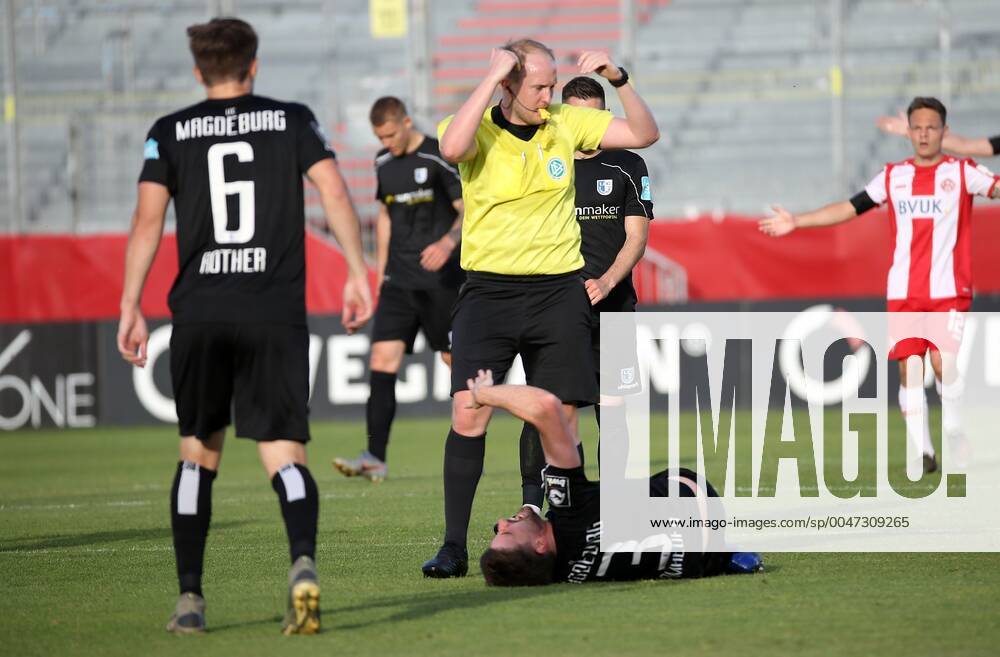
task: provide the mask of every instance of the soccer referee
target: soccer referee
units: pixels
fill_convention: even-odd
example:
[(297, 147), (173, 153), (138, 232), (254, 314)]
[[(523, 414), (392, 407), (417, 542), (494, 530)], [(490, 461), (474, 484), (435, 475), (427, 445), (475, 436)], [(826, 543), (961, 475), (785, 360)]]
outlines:
[[(616, 87), (627, 118), (619, 119), (604, 111), (550, 103), (557, 80), (553, 51), (537, 41), (522, 38), (492, 52), (488, 73), (455, 115), (445, 119), (439, 127), (441, 153), (447, 161), (459, 163), (465, 207), (461, 262), (469, 277), (454, 308), (452, 326), (452, 424), (444, 448), (445, 545), (422, 567), (426, 577), (461, 577), (468, 571), (466, 541), (473, 499), (483, 468), (486, 430), (491, 416), (490, 407), (471, 409), (465, 382), (481, 369), (490, 369), (502, 380), (518, 353), (522, 357), (528, 382), (557, 396), (574, 422), (576, 406), (595, 403), (597, 395), (590, 354), (590, 302), (580, 273), (584, 263), (580, 250), (580, 230), (575, 218), (573, 152), (607, 148), (644, 148), (659, 139), (658, 128), (648, 108), (628, 82), (630, 76), (601, 52), (584, 52), (577, 61), (581, 75), (597, 71)], [(499, 105), (490, 106), (498, 84), (502, 94)]]
[[(600, 387), (600, 404), (595, 407), (598, 423), (602, 415), (617, 414), (621, 421), (612, 423), (616, 426), (624, 425), (624, 395), (639, 392), (636, 351), (633, 345), (631, 363), (616, 363), (617, 368), (600, 379), (600, 316), (602, 312), (635, 312), (637, 298), (632, 279), (632, 270), (644, 254), (653, 210), (650, 181), (646, 165), (640, 156), (628, 150), (595, 150), (575, 153), (576, 216), (581, 230), (581, 249), (585, 262), (582, 273), (591, 305), (591, 348), (595, 379)], [(539, 510), (543, 501), (541, 472), (545, 464), (537, 427), (525, 422), (520, 441), (522, 488), (522, 503)], [(603, 86), (591, 77), (578, 76), (565, 84), (562, 91), (562, 101), (570, 105), (605, 110), (606, 101)]]

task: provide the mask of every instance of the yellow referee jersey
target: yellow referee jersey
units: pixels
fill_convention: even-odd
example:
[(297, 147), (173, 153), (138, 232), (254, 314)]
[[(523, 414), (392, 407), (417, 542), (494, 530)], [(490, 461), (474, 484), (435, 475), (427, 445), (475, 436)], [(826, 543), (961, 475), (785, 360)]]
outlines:
[[(514, 275), (559, 274), (581, 269), (585, 263), (580, 252), (580, 231), (575, 216), (574, 151), (597, 149), (613, 117), (610, 112), (554, 103), (548, 109), (550, 116), (530, 140), (524, 141), (498, 126), (491, 117), (491, 106), (484, 114), (476, 134), (477, 155), (459, 166), (463, 186), (464, 216), (462, 232), (461, 265), (464, 270)], [(453, 117), (449, 116), (438, 125), (438, 136), (442, 135)]]

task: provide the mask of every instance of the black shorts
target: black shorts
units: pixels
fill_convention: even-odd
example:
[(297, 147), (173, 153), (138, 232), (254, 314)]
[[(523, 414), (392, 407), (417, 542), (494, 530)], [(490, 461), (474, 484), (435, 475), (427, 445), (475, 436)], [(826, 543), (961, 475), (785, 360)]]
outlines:
[(478, 369), (492, 369), (496, 382), (504, 379), (516, 355), (521, 354), (528, 384), (547, 390), (564, 402), (582, 405), (595, 403), (597, 395), (590, 348), (590, 305), (582, 280), (577, 273), (552, 276), (506, 276), (471, 272), (462, 288), (453, 315), (452, 394), (467, 389), (466, 380), (475, 377)]
[(174, 325), (170, 342), (170, 363), (172, 383), (181, 436), (196, 436), (202, 440), (231, 423), (231, 408), (235, 414), (236, 436), (262, 441), (285, 439), (304, 443), (309, 441), (308, 410), (309, 384), (309, 335), (306, 327), (280, 324), (234, 323), (199, 323)]
[(371, 342), (402, 340), (406, 345), (406, 353), (413, 353), (413, 347), (418, 329), (422, 330), (430, 346), (434, 351), (449, 352), (451, 348), (450, 334), (452, 309), (458, 296), (458, 288), (446, 287), (427, 289), (408, 289), (389, 284), (382, 284), (373, 322)]
[(635, 394), (641, 391), (641, 384), (638, 361), (636, 336), (633, 323), (632, 330), (624, 334), (625, 342), (616, 343), (615, 352), (606, 359), (607, 372), (602, 372), (602, 366), (600, 346), (601, 324), (600, 312), (624, 312), (635, 313), (635, 301), (628, 300), (622, 304), (610, 304), (603, 302), (591, 308), (591, 342), (594, 373), (602, 396), (623, 396)]

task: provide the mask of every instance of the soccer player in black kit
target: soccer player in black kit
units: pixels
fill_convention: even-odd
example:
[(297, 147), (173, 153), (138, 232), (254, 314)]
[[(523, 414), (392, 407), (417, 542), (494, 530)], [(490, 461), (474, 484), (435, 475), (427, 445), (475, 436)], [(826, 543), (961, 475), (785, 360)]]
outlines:
[[(544, 475), (550, 510), (544, 519), (527, 505), (510, 518), (499, 519), (494, 528), (496, 535), (479, 561), (487, 584), (499, 586), (529, 586), (561, 582), (578, 583), (619, 580), (695, 578), (727, 573), (734, 574), (755, 573), (763, 568), (759, 553), (728, 551), (717, 535), (703, 535), (701, 531), (655, 535), (629, 543), (634, 552), (601, 551), (600, 483), (587, 481), (578, 451), (579, 439), (556, 396), (536, 387), (517, 385), (494, 385), (491, 371), (480, 370), (476, 378), (467, 380), (471, 408), (488, 407), (501, 408), (538, 428), (547, 465)], [(680, 498), (674, 506), (678, 519), (697, 516), (704, 522), (722, 516), (715, 489), (688, 469), (662, 471), (649, 477), (649, 495), (668, 497), (673, 482)], [(647, 550), (647, 546), (660, 548), (660, 552)]]
[[(632, 279), (632, 270), (642, 257), (647, 243), (649, 222), (654, 216), (648, 171), (644, 159), (629, 150), (599, 150), (576, 153), (574, 158), (576, 215), (581, 231), (581, 250), (585, 263), (582, 273), (591, 305), (591, 346), (595, 375), (600, 385), (600, 313), (605, 312), (634, 312), (637, 298)], [(539, 510), (543, 501), (541, 471), (545, 464), (537, 429), (525, 422), (520, 439), (520, 460), (522, 480), (522, 503)], [(638, 392), (637, 363), (623, 369), (634, 376), (621, 376), (618, 371), (607, 374), (600, 390), (600, 405), (595, 407), (596, 415), (624, 412), (623, 395)], [(562, 99), (565, 104), (605, 110), (605, 93), (600, 83), (588, 76), (579, 76), (567, 82), (562, 91)]]
[(437, 140), (416, 130), (403, 102), (392, 96), (378, 99), (371, 108), (370, 120), (374, 133), (384, 146), (375, 159), (379, 208), (376, 229), (379, 298), (373, 322), (370, 362), (370, 396), (366, 406), (367, 446), (356, 459), (336, 458), (333, 465), (346, 476), (363, 476), (376, 483), (387, 475), (386, 451), (396, 408), (395, 385), (404, 354), (412, 353), (417, 330), (422, 330), (429, 344), (450, 365), (451, 311), (464, 278), (458, 259), (463, 211), (461, 181), (458, 170), (441, 158)]
[(371, 316), (371, 302), (362, 255), (359, 223), (331, 150), (312, 112), (303, 105), (272, 100), (252, 94), (257, 68), (257, 37), (251, 25), (228, 17), (188, 28), (195, 76), (206, 88), (207, 100), (157, 120), (148, 134), (126, 257), (118, 346), (124, 359), (137, 367), (146, 366), (148, 331), (139, 307), (144, 282), (160, 242), (166, 209), (172, 197), (175, 204), (179, 270), (168, 299), (174, 323), (170, 347), (170, 371), (180, 430), (180, 456), (170, 494), (171, 521), (180, 595), (167, 629), (180, 634), (205, 631), (205, 605), (201, 583), (204, 550), (211, 516), (212, 494), (231, 408), (235, 415), (235, 435), (257, 441), (258, 454), (278, 497), (288, 536), (291, 561), (288, 582), (288, 605), (282, 629), (285, 634), (311, 634), (319, 631), (319, 588), (315, 560), (319, 495), (306, 463), (305, 444), (308, 440), (308, 331), (306, 327), (303, 174), (317, 187), (329, 225), (344, 251), (349, 271), (343, 295), (343, 325), (353, 333)]

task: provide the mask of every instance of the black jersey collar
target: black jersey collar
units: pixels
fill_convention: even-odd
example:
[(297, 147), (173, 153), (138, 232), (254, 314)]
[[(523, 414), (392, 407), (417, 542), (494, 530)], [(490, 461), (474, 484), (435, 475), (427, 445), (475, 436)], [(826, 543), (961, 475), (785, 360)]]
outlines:
[(530, 141), (536, 133), (539, 127), (538, 125), (517, 125), (513, 124), (505, 118), (499, 105), (495, 105), (491, 111), (491, 119), (497, 126), (524, 141)]
[(216, 105), (221, 105), (239, 103), (254, 98), (254, 94), (252, 92), (241, 95), (225, 98), (207, 98), (202, 101), (205, 103)]

